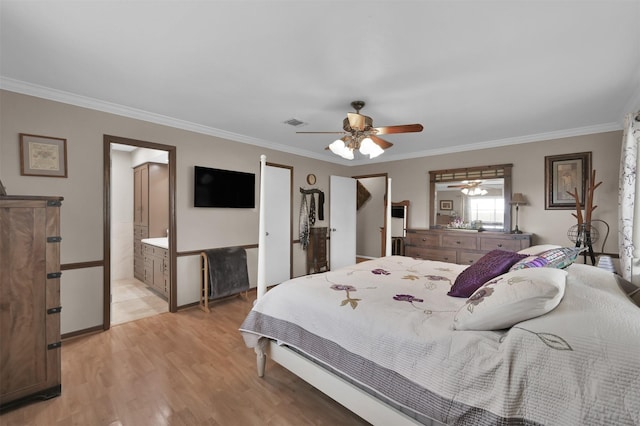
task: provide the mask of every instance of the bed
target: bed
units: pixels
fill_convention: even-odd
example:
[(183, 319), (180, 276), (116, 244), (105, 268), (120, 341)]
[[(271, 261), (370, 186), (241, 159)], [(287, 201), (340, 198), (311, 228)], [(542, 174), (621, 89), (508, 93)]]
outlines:
[(283, 365), (372, 424), (450, 424), (471, 425), (494, 424), (597, 424), (640, 425), (640, 309), (627, 296), (616, 275), (595, 267), (578, 263), (510, 270), (531, 259), (523, 256), (505, 272), (489, 280), (469, 297), (454, 297), (447, 295), (469, 266), (397, 256), (389, 256), (324, 273), (294, 278), (271, 289), (259, 298), (240, 328), (246, 345), (256, 351), (259, 375), (265, 374), (265, 357)]

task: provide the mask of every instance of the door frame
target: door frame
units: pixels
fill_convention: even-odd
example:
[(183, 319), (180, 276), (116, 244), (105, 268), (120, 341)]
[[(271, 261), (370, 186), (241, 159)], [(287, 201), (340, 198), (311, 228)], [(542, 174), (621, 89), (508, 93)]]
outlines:
[(177, 312), (177, 268), (176, 219), (176, 146), (144, 141), (109, 135), (103, 135), (103, 256), (104, 260), (103, 273), (103, 330), (110, 329), (111, 313), (110, 309), (111, 301), (111, 243), (110, 239), (111, 231), (111, 144), (114, 143), (164, 151), (168, 152), (169, 164), (169, 235), (174, 237), (169, 239), (170, 282), (168, 303), (170, 312)]
[[(381, 230), (381, 235), (386, 235), (387, 223), (387, 213), (386, 215), (387, 198), (389, 191), (388, 173), (380, 173), (376, 174), (372, 174), (353, 176), (351, 177), (357, 180), (366, 178), (370, 178), (383, 177), (385, 180), (385, 191), (383, 199), (382, 212), (384, 218), (383, 222), (383, 226)], [(385, 244), (381, 244), (381, 257), (385, 257)], [(384, 237), (381, 241), (385, 241)]]

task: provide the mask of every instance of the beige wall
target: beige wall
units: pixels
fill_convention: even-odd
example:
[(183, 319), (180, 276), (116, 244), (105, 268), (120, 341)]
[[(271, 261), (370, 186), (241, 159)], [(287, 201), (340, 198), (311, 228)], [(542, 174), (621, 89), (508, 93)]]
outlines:
[[(102, 147), (105, 134), (177, 146), (177, 252), (236, 245), (258, 244), (258, 209), (193, 209), (193, 166), (198, 165), (259, 173), (259, 156), (266, 153), (268, 162), (294, 166), (293, 203), (293, 238), (297, 240), (298, 212), (300, 198), (299, 187), (307, 187), (306, 174), (313, 173), (317, 176), (316, 187), (326, 192), (325, 221), (317, 221), (315, 226), (328, 226), (329, 175), (352, 176), (387, 172), (393, 181), (393, 201), (410, 200), (409, 226), (426, 227), (428, 218), (428, 170), (505, 163), (514, 163), (513, 190), (527, 195), (531, 204), (520, 209), (520, 228), (535, 235), (536, 243), (568, 244), (565, 230), (575, 222), (568, 211), (544, 211), (544, 155), (593, 151), (593, 164), (603, 185), (596, 192), (595, 202), (599, 206), (593, 217), (606, 220), (612, 227), (605, 252), (617, 252), (617, 176), (622, 132), (615, 132), (476, 151), (353, 167), (343, 166), (147, 122), (0, 90), (0, 175), (10, 195), (59, 195), (64, 197), (61, 224), (63, 238), (61, 260), (63, 264), (102, 260), (103, 192), (103, 168)], [(65, 271), (62, 278), (62, 332), (67, 333), (102, 325), (102, 267)], [(18, 133), (25, 133), (66, 138), (68, 146), (68, 179), (20, 176)], [(198, 301), (198, 256), (178, 257), (178, 306)], [(304, 253), (297, 244), (294, 248), (294, 276), (304, 274)], [(255, 286), (256, 250), (248, 250), (250, 280)]]
[[(409, 227), (428, 227), (429, 195), (428, 174), (430, 170), (513, 163), (513, 192), (520, 192), (526, 195), (530, 204), (520, 207), (519, 228), (534, 235), (533, 241), (537, 244), (548, 243), (563, 245), (571, 245), (566, 235), (569, 227), (576, 224), (576, 220), (571, 214), (573, 210), (545, 210), (544, 176), (545, 170), (545, 156), (591, 151), (593, 167), (597, 173), (596, 179), (604, 183), (595, 191), (594, 204), (598, 206), (593, 215), (593, 219), (605, 220), (611, 228), (604, 252), (617, 253), (617, 198), (618, 176), (622, 137), (622, 131), (597, 134), (552, 140), (481, 150), (360, 166), (356, 167), (352, 174), (382, 173), (386, 172), (392, 180), (392, 188), (393, 201), (410, 200)], [(594, 248), (599, 252), (602, 240), (595, 244)]]
[[(260, 154), (266, 154), (268, 162), (294, 166), (293, 200), (294, 214), (293, 238), (297, 240), (298, 210), (301, 196), (298, 187), (308, 187), (305, 181), (307, 174), (314, 173), (317, 177), (316, 187), (328, 193), (329, 175), (345, 175), (347, 167), (178, 129), (6, 91), (0, 91), (0, 177), (10, 195), (58, 195), (64, 197), (61, 218), (61, 260), (63, 264), (103, 260), (103, 167), (102, 148), (104, 134), (177, 146), (177, 200), (177, 251), (181, 252), (228, 246), (258, 244), (258, 209), (206, 209), (193, 207), (193, 166), (198, 165), (251, 172), (259, 176)], [(64, 271), (62, 279), (62, 334), (102, 325), (102, 267)], [(25, 133), (66, 138), (68, 153), (68, 179), (21, 176), (19, 164), (19, 133)], [(178, 289), (177, 306), (197, 302), (199, 295), (198, 256), (178, 257)], [(304, 275), (304, 253), (297, 244), (294, 248), (294, 275)], [(250, 280), (255, 287), (257, 257), (257, 249), (248, 250)], [(323, 221), (317, 221), (315, 226), (328, 226), (328, 213)], [(324, 208), (329, 209), (328, 196)]]

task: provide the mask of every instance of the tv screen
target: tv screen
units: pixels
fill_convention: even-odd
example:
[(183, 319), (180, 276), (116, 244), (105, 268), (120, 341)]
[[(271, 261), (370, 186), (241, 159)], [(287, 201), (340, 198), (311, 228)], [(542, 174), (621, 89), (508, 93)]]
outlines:
[(255, 174), (251, 173), (217, 169), (198, 166), (194, 166), (194, 207), (215, 207), (238, 208), (255, 208)]
[(404, 206), (392, 206), (391, 212), (391, 216), (394, 218), (404, 218)]

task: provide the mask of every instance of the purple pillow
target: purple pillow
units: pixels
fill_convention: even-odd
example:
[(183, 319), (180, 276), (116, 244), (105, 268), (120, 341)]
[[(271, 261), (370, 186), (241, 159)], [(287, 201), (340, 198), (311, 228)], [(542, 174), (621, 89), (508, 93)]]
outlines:
[(496, 249), (486, 254), (473, 264), (459, 274), (450, 290), (447, 294), (454, 297), (463, 297), (468, 298), (479, 288), (488, 281), (509, 271), (510, 267), (522, 259), (526, 258), (528, 255), (514, 252)]

